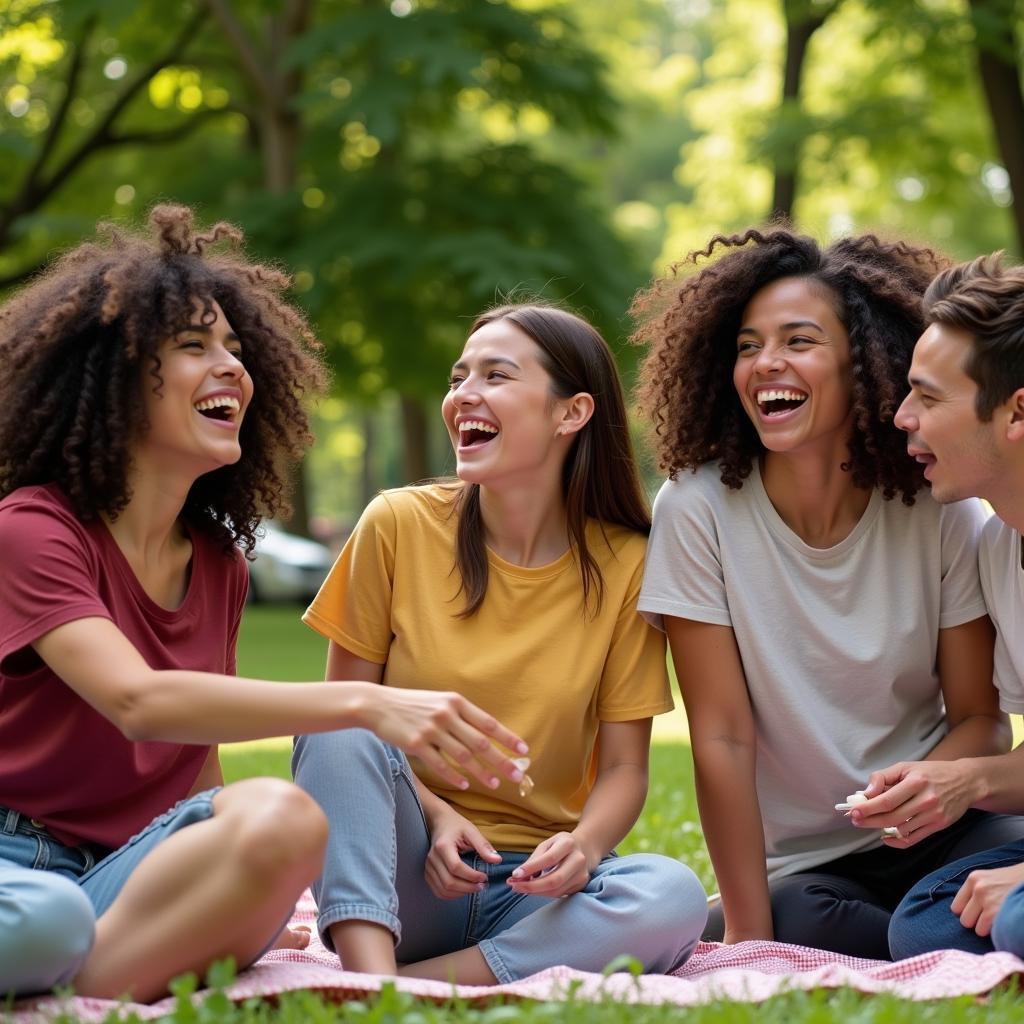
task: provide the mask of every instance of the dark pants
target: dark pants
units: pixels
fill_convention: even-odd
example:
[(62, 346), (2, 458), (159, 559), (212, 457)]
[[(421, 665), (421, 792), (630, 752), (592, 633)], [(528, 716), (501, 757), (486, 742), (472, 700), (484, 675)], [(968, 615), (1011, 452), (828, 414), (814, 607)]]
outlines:
[[(1024, 838), (1024, 816), (1002, 815), (972, 809), (948, 828), (903, 851), (882, 846), (863, 852), (848, 855), (806, 871), (787, 876), (770, 884), (774, 938), (778, 941), (824, 949), (863, 958), (890, 959), (888, 936), (890, 916), (903, 897), (921, 878), (952, 861)], [(721, 906), (712, 909), (703, 937), (704, 941), (721, 941), (725, 929)]]

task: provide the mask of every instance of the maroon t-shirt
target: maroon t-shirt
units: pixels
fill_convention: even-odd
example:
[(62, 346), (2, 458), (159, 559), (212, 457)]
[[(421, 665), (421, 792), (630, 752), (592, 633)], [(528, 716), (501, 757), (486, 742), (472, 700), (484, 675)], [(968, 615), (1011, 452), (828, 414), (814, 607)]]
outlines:
[(30, 644), (55, 627), (86, 616), (111, 619), (153, 669), (185, 669), (234, 675), (236, 639), (247, 586), (246, 564), (193, 530), (189, 585), (181, 606), (172, 612), (156, 604), (146, 594), (103, 521), (81, 523), (60, 488), (52, 485), (20, 488), (0, 502), (0, 804), (43, 822), (55, 837), (71, 846), (88, 841), (115, 849), (189, 792), (208, 754), (209, 747), (156, 741), (132, 742), (43, 664)]

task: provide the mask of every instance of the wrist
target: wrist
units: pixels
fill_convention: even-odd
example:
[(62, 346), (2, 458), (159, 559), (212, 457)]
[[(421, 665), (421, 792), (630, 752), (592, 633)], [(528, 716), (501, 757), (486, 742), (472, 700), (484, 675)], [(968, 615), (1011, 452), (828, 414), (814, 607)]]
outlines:
[[(371, 692), (369, 688), (375, 684), (354, 681), (352, 682), (338, 682), (334, 683), (338, 688), (338, 728), (362, 728), (376, 732), (376, 728), (374, 710), (379, 709), (379, 702), (371, 700)], [(375, 686), (374, 689), (382, 689)]]
[(573, 830), (572, 835), (578, 847), (584, 855), (588, 872), (593, 873), (603, 859), (607, 851), (602, 848), (593, 837), (589, 836), (584, 828), (580, 826)]

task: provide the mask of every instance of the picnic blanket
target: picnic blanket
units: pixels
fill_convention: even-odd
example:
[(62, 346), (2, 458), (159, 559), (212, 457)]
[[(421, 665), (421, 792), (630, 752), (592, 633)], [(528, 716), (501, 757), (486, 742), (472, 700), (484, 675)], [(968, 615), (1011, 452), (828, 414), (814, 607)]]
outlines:
[[(612, 999), (620, 1002), (689, 1005), (724, 999), (756, 1003), (787, 991), (847, 987), (869, 994), (885, 992), (914, 1001), (986, 993), (1013, 976), (1024, 972), (1024, 961), (1004, 952), (980, 956), (948, 950), (927, 954), (895, 963), (862, 959), (784, 943), (753, 941), (730, 946), (701, 942), (687, 963), (671, 975), (634, 976), (623, 972), (605, 977), (556, 966), (513, 984), (489, 986), (455, 986), (454, 993), (469, 1002), (483, 1002), (496, 997), (539, 1000), (580, 1000)], [(315, 935), (306, 951), (278, 950), (268, 953), (223, 991), (235, 1002), (309, 988), (334, 1001), (368, 996), (389, 983), (413, 995), (444, 1002), (453, 996), (453, 986), (445, 982), (375, 976), (344, 971)], [(40, 1024), (65, 1012), (84, 1022), (101, 1022), (118, 1006), (144, 1020), (165, 1016), (174, 1007), (171, 999), (147, 1005), (78, 997), (67, 999), (47, 997), (22, 1000), (14, 1004), (14, 1024)], [(292, 924), (313, 925), (316, 910), (308, 892), (297, 907)]]

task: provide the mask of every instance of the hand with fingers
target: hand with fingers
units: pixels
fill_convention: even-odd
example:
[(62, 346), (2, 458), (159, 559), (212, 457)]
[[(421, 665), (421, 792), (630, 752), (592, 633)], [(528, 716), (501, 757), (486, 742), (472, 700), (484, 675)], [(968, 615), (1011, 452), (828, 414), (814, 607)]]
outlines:
[(1024, 863), (1012, 866), (971, 872), (952, 902), (951, 909), (960, 919), (962, 925), (983, 937), (990, 935), (995, 918), (1010, 892), (1024, 882)]
[(431, 846), (425, 862), (425, 878), (432, 892), (441, 899), (454, 899), (483, 889), (487, 881), (486, 874), (472, 868), (462, 860), (461, 854), (470, 850), (489, 863), (500, 863), (501, 857), (474, 824), (453, 810), (449, 809), (431, 820)]
[(937, 761), (900, 762), (880, 771), (872, 773), (864, 790), (867, 800), (854, 806), (849, 812), (850, 821), (858, 828), (898, 829), (898, 834), (883, 835), (883, 842), (894, 848), (908, 848), (957, 821), (976, 800), (968, 773), (962, 761)]
[(586, 851), (575, 833), (560, 832), (541, 842), (526, 861), (513, 871), (508, 883), (513, 890), (525, 894), (556, 898), (570, 895), (584, 889), (601, 857)]
[(528, 753), (527, 744), (491, 716), (457, 693), (380, 687), (372, 707), (366, 710), (367, 725), (383, 740), (414, 756), (449, 784), (460, 789), (467, 789), (469, 784), (463, 773), (471, 774), (491, 790), (500, 784), (499, 774), (518, 784), (523, 778), (523, 772), (499, 746), (520, 755)]

